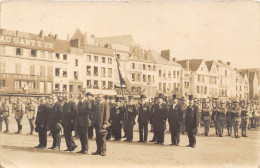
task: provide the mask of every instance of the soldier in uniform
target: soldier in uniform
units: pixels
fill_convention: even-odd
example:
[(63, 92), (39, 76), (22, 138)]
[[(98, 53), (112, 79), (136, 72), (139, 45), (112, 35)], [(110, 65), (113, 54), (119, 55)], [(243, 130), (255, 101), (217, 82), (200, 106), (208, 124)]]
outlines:
[(36, 127), (35, 129), (37, 133), (38, 131), (39, 137), (39, 145), (34, 147), (37, 148), (46, 148), (47, 144), (47, 128), (48, 114), (50, 109), (46, 102), (45, 98), (43, 97), (41, 97), (40, 100), (40, 105), (39, 105), (37, 114), (35, 122)]
[(128, 102), (125, 108), (125, 112), (124, 116), (126, 123), (126, 138), (125, 142), (132, 142), (133, 140), (133, 128), (135, 124), (135, 120), (137, 113), (136, 107), (134, 103), (133, 102), (133, 96), (129, 96), (128, 98)]
[(98, 95), (96, 98), (97, 101), (94, 108), (94, 113), (93, 124), (95, 129), (96, 135), (96, 137), (97, 151), (91, 154), (96, 155), (106, 156), (106, 137), (107, 133), (106, 128), (110, 126), (109, 120), (110, 116), (110, 109), (108, 103), (106, 103), (103, 99), (102, 95)]
[(163, 103), (163, 97), (165, 97), (161, 94), (159, 94), (159, 96), (157, 98), (158, 103), (154, 105), (154, 109), (153, 118), (152, 116), (153, 120), (154, 132), (156, 139), (157, 142), (154, 144), (159, 144), (163, 145), (164, 143), (164, 132), (166, 128), (166, 124), (167, 116), (168, 112), (167, 107), (165, 103)]
[(5, 102), (2, 103), (2, 108), (1, 106), (1, 102), (0, 105), (0, 132), (2, 132), (2, 121), (4, 121), (6, 126), (6, 131), (5, 129), (4, 133), (8, 133), (9, 131), (9, 115), (11, 114), (12, 110), (12, 106), (10, 105), (8, 100), (6, 99), (5, 98)]
[(234, 132), (234, 136), (235, 138), (239, 138), (238, 132), (240, 123), (241, 123), (241, 117), (240, 119), (241, 115), (241, 108), (240, 108), (238, 103), (239, 103), (236, 99), (234, 102), (234, 106), (232, 110), (233, 114), (232, 120), (233, 124)]
[(187, 106), (185, 120), (185, 128), (188, 135), (189, 141), (189, 145), (185, 145), (188, 147), (192, 147), (195, 148), (196, 146), (196, 135), (198, 130), (199, 122), (199, 108), (198, 106), (194, 104), (193, 97), (193, 95), (189, 95), (189, 105)]
[(62, 108), (61, 104), (60, 103), (57, 99), (57, 96), (55, 95), (53, 95), (49, 97), (50, 108), (49, 111), (47, 125), (51, 132), (52, 138), (53, 138), (53, 142), (52, 146), (48, 149), (57, 150), (55, 149), (60, 149), (61, 137), (60, 133), (61, 129), (60, 122), (61, 122)]
[(170, 145), (174, 145), (178, 146), (180, 141), (180, 132), (181, 124), (183, 119), (183, 115), (182, 111), (181, 106), (178, 102), (178, 98), (177, 100), (176, 95), (173, 95), (173, 104), (171, 105), (170, 106), (168, 114), (168, 118), (169, 126), (171, 134), (171, 140), (172, 144)]
[(227, 111), (226, 116), (226, 123), (228, 134), (228, 136), (231, 136), (232, 134), (232, 109), (231, 104), (228, 100), (226, 106)]
[(67, 149), (64, 151), (74, 151), (77, 146), (74, 141), (72, 136), (72, 132), (74, 129), (74, 128), (76, 117), (77, 110), (75, 101), (73, 100), (72, 99), (72, 95), (70, 94), (68, 95), (67, 95), (66, 99), (62, 108), (61, 123), (62, 127), (63, 125), (65, 139), (66, 141)]
[(31, 129), (30, 133), (27, 133), (33, 135), (34, 129), (34, 123), (35, 115), (37, 112), (37, 102), (36, 104), (34, 98), (30, 98), (29, 102), (26, 107), (26, 111), (28, 120), (30, 125), (30, 131)]
[(122, 122), (124, 115), (124, 109), (121, 105), (120, 99), (118, 98), (116, 98), (116, 102), (114, 107), (113, 105), (111, 111), (111, 116), (110, 120), (111, 119), (110, 123), (112, 123), (112, 131), (114, 135), (115, 141), (120, 141), (121, 139), (121, 131), (123, 122)]
[(209, 103), (211, 103), (207, 100), (204, 100), (202, 108), (201, 119), (203, 123), (204, 129), (204, 135), (207, 136), (208, 136), (209, 131), (210, 127), (210, 123), (211, 119), (212, 110)]
[(243, 101), (241, 107), (241, 126), (240, 124), (242, 135), (243, 137), (247, 137), (246, 132), (248, 123), (249, 115), (249, 109), (250, 107), (246, 105), (246, 103), (247, 102)]
[(226, 114), (227, 110), (225, 106), (225, 104), (223, 100), (220, 101), (220, 105), (219, 107), (216, 116), (217, 114), (217, 119), (218, 135), (219, 137), (223, 137), (223, 133), (224, 127), (226, 120)]
[(18, 127), (18, 132), (17, 130), (16, 134), (20, 134), (22, 130), (22, 119), (25, 112), (25, 106), (22, 102), (21, 100), (23, 100), (19, 97), (18, 96), (17, 102), (15, 106), (15, 117)]
[(218, 104), (218, 99), (214, 99), (216, 100), (213, 100), (212, 109), (212, 120), (214, 123), (215, 131), (216, 137), (218, 134), (218, 130), (217, 127), (218, 129), (217, 124), (217, 114), (216, 116), (217, 112), (219, 103)]
[(151, 116), (150, 106), (149, 105), (146, 101), (147, 97), (146, 96), (142, 94), (140, 97), (140, 104), (138, 108), (138, 117), (139, 133), (139, 141), (137, 142), (141, 142), (145, 143), (147, 142), (148, 132), (148, 124), (150, 120)]
[(80, 94), (79, 97), (79, 101), (77, 107), (78, 111), (77, 112), (76, 121), (77, 125), (76, 127), (78, 131), (79, 136), (81, 144), (81, 150), (76, 153), (78, 153), (87, 154), (88, 152), (89, 147), (88, 144), (88, 128), (90, 125), (89, 118), (90, 112), (91, 114), (92, 105), (89, 99), (85, 98), (86, 97), (82, 94)]

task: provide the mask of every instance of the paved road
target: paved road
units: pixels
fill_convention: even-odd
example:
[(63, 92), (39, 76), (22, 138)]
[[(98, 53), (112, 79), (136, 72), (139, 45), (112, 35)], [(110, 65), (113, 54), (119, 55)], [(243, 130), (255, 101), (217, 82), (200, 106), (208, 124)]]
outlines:
[[(107, 143), (108, 149), (106, 157), (87, 155), (81, 155), (74, 152), (71, 153), (62, 151), (66, 148), (64, 138), (62, 141), (61, 151), (54, 151), (46, 149), (35, 149), (32, 147), (38, 144), (38, 138), (36, 135), (30, 136), (31, 135), (4, 134), (0, 134), (1, 139), (1, 166), (9, 168), (33, 168), (37, 167), (41, 168), (50, 167), (84, 167), (88, 166), (95, 167), (128, 167), (132, 166), (139, 167), (217, 167), (258, 167), (260, 159), (260, 143), (259, 138), (260, 129), (255, 129), (248, 132), (249, 137), (236, 139), (229, 137), (225, 137), (221, 138), (212, 136), (210, 137), (197, 136), (197, 148), (188, 148), (184, 146), (188, 143), (188, 139), (186, 135), (181, 135), (181, 142), (179, 147), (173, 147), (166, 144), (170, 144), (170, 135), (166, 133), (166, 141), (164, 146), (151, 144), (153, 143), (142, 144), (135, 142), (131, 143), (121, 142), (115, 142), (111, 141)], [(96, 151), (96, 145), (94, 140), (90, 140), (90, 146), (89, 153)], [(51, 146), (52, 142), (51, 137), (48, 137), (48, 146)], [(137, 142), (138, 139), (138, 133), (134, 132), (134, 138)], [(76, 142), (79, 146), (80, 142), (77, 138)], [(149, 139), (152, 139), (152, 134), (150, 132)], [(75, 150), (78, 151), (79, 147)]]

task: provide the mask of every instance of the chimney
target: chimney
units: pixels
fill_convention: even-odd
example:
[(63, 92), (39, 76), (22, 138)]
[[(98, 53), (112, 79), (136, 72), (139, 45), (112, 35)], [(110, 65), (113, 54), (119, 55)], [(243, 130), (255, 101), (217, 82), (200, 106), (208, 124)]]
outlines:
[(176, 58), (172, 58), (172, 61), (175, 62), (178, 60)]
[(41, 30), (39, 35), (41, 39), (44, 39), (44, 32), (45, 31)]
[(188, 71), (190, 70), (189, 65), (189, 60), (185, 60), (185, 64), (187, 64), (185, 66)]
[(230, 62), (227, 62), (227, 65), (230, 66)]
[(54, 38), (57, 39), (58, 39), (58, 34), (55, 34)]
[(167, 60), (170, 61), (171, 61), (170, 54), (170, 50), (162, 50), (161, 53), (161, 57), (162, 57)]
[(75, 40), (70, 40), (70, 43), (71, 47), (79, 48), (80, 46), (80, 39), (73, 39)]

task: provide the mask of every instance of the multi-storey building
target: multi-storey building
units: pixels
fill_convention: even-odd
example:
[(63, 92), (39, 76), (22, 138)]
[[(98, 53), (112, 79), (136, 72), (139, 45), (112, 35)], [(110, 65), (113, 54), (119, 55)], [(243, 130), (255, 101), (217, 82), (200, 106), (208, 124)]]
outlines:
[(249, 81), (246, 73), (242, 74), (236, 73), (236, 98), (239, 99), (248, 99), (249, 97)]
[(208, 88), (209, 86), (209, 92), (208, 96), (211, 97), (218, 97), (219, 93), (218, 87), (219, 83), (219, 72), (215, 61), (213, 60), (211, 61), (205, 61), (206, 64), (209, 72), (209, 83)]

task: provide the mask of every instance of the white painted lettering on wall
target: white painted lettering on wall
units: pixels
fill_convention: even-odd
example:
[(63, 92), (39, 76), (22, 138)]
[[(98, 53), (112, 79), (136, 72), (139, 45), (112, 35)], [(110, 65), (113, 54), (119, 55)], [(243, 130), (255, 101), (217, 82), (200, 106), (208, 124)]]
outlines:
[(20, 45), (35, 47), (50, 49), (53, 49), (54, 48), (53, 43), (51, 43), (40, 41), (33, 40), (20, 38), (14, 37), (4, 36), (0, 36), (0, 42), (5, 43), (12, 43)]

